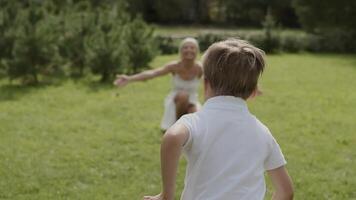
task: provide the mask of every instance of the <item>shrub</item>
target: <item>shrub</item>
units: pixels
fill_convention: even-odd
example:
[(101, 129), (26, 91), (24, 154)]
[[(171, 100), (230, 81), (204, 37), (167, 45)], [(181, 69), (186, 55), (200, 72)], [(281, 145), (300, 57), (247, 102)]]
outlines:
[(275, 22), (272, 16), (270, 9), (268, 9), (267, 15), (266, 15), (264, 23), (263, 21), (264, 33), (264, 40), (262, 44), (261, 43), (261, 47), (265, 52), (272, 53), (278, 51), (279, 47), (280, 43), (279, 45), (280, 39), (278, 33), (275, 31), (276, 27)]
[(303, 51), (306, 49), (308, 37), (303, 35), (297, 34), (286, 34), (280, 36), (280, 47), (281, 51), (288, 52), (296, 53), (297, 52)]
[(93, 25), (93, 15), (89, 12), (81, 11), (77, 12), (71, 11), (67, 14), (61, 16), (61, 21), (60, 32), (63, 33), (59, 35), (58, 44), (59, 53), (63, 60), (70, 63), (71, 71), (71, 75), (76, 75), (83, 76), (86, 65), (85, 60), (85, 41), (87, 37), (91, 34)]
[(115, 74), (123, 71), (123, 66), (127, 65), (128, 58), (127, 47), (123, 35), (124, 23), (120, 17), (118, 12), (114, 9), (111, 10), (101, 9), (96, 11), (96, 19), (97, 23), (93, 31), (93, 34), (86, 39), (86, 63), (91, 69), (94, 74), (101, 74), (101, 82), (107, 82), (113, 79)]
[(223, 34), (218, 34), (208, 33), (206, 34), (199, 34), (197, 38), (197, 39), (199, 43), (200, 49), (201, 51), (205, 51), (209, 46), (215, 42), (225, 39), (226, 39), (227, 36)]
[[(243, 39), (248, 41), (267, 52), (267, 53), (271, 53), (280, 51), (285, 52), (290, 52), (294, 53), (302, 51), (317, 52), (324, 52), (349, 53), (356, 52), (356, 41), (350, 40), (351, 34), (342, 32), (334, 32), (336, 31), (320, 34), (311, 34), (295, 32), (285, 33), (278, 33), (282, 31), (277, 31), (267, 37), (266, 32), (260, 31), (252, 31), (250, 32), (240, 32), (237, 34), (213, 33), (199, 34), (197, 38), (200, 45), (200, 49), (203, 51), (207, 49), (212, 43), (232, 37)], [(169, 41), (171, 51), (168, 53), (176, 53), (181, 38), (178, 38), (166, 36), (157, 36), (160, 47), (164, 46), (165, 41)], [(160, 49), (163, 54), (168, 51)]]
[(39, 82), (38, 75), (40, 74), (47, 75), (51, 73), (54, 67), (51, 63), (56, 54), (56, 46), (45, 22), (45, 14), (42, 9), (38, 8), (37, 6), (31, 5), (29, 8), (19, 11), (18, 16), (15, 22), (14, 34), (15, 40), (12, 52), (12, 59), (7, 59), (8, 68), (7, 72), (10, 79), (22, 78), (25, 83), (33, 83), (35, 84)]
[(128, 73), (137, 73), (140, 69), (144, 69), (148, 67), (148, 63), (157, 55), (158, 51), (158, 46), (155, 39), (154, 40), (153, 33), (154, 29), (150, 27), (140, 18), (137, 18), (126, 24), (124, 38), (125, 43), (126, 41), (129, 68)]
[(179, 42), (177, 38), (174, 38), (165, 36), (161, 36), (157, 35), (159, 36), (155, 36), (155, 39), (158, 46), (158, 48), (161, 54), (175, 54), (178, 52)]
[(16, 6), (12, 5), (11, 4), (10, 2), (4, 3), (6, 2), (2, 2), (0, 10), (0, 63), (0, 78), (5, 77), (7, 69), (7, 64), (6, 60), (12, 59), (12, 51), (15, 38), (13, 33), (12, 33), (10, 29), (11, 29), (14, 23), (13, 19), (16, 17)]

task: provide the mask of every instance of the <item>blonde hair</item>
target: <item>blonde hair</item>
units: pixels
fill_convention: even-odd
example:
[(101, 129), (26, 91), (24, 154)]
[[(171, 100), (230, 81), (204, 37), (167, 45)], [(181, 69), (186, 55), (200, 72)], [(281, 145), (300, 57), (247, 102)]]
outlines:
[(198, 41), (194, 38), (190, 37), (186, 37), (188, 38), (183, 39), (180, 44), (179, 46), (178, 53), (180, 54), (183, 47), (186, 43), (191, 43), (195, 45), (193, 46), (195, 46), (197, 50), (197, 55), (200, 52), (199, 45)]
[(207, 50), (203, 57), (203, 65), (205, 78), (209, 83), (216, 95), (229, 95), (239, 97), (246, 99), (257, 89), (258, 80), (264, 69), (265, 65), (264, 57), (265, 53), (260, 49), (250, 44), (246, 41), (238, 39), (230, 39), (212, 44)]

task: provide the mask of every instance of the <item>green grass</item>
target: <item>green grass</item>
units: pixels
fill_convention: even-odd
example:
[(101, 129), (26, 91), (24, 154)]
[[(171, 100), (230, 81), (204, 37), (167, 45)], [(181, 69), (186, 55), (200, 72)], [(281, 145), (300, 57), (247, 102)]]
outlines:
[[(160, 192), (160, 174), (159, 149), (161, 134), (159, 125), (163, 110), (163, 101), (170, 88), (170, 76), (141, 83), (136, 83), (119, 90), (109, 86), (103, 86), (84, 80), (78, 82), (64, 81), (59, 84), (34, 87), (11, 86), (4, 80), (0, 82), (0, 199), (131, 199), (139, 199), (146, 194), (154, 194)], [(250, 110), (268, 126), (280, 144), (288, 162), (287, 166), (295, 184), (296, 199), (356, 199), (356, 111), (356, 58), (351, 55), (322, 55), (302, 54), (298, 55), (283, 54), (268, 56), (268, 65), (261, 81), (261, 85), (264, 95), (249, 103)], [(179, 172), (177, 194), (177, 200), (183, 186), (184, 170), (185, 162), (182, 160)], [(160, 56), (151, 64), (158, 67), (178, 56)], [(269, 184), (268, 197), (272, 192)]]

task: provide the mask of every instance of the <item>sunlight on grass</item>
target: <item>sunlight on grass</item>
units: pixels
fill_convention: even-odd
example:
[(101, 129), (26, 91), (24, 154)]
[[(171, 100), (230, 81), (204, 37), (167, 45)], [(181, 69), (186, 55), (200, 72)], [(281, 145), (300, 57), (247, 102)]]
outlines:
[[(5, 79), (0, 82), (0, 199), (139, 199), (146, 194), (154, 194), (160, 191), (160, 174), (159, 151), (161, 132), (159, 126), (163, 111), (163, 101), (170, 88), (170, 76), (133, 84), (119, 90), (110, 86), (92, 85), (85, 81), (74, 82), (69, 80), (57, 85), (48, 85), (35, 88), (31, 87), (10, 86)], [(296, 199), (356, 199), (356, 134), (356, 111), (356, 60), (354, 56), (342, 55), (282, 54), (268, 56), (268, 65), (262, 77), (261, 85), (264, 95), (249, 103), (250, 110), (268, 126), (280, 144), (288, 162), (287, 166), (294, 181), (296, 192)], [(185, 161), (181, 161), (179, 172), (177, 190), (177, 200), (183, 186)], [(178, 56), (160, 56), (151, 65), (158, 67)]]

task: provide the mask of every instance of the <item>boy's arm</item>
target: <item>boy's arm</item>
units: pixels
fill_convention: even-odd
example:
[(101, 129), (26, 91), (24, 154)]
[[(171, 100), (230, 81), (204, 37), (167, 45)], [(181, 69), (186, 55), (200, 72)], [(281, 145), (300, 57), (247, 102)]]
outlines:
[(274, 200), (289, 200), (293, 199), (294, 192), (293, 189), (292, 181), (285, 167), (283, 166), (278, 168), (270, 170), (267, 171), (269, 176), (270, 177), (272, 182), (275, 189), (275, 191), (272, 198)]
[(156, 196), (145, 196), (144, 199), (161, 200), (173, 200), (174, 198), (176, 179), (176, 175), (180, 156), (183, 146), (187, 140), (189, 136), (189, 131), (184, 125), (180, 124), (176, 124), (168, 129), (164, 135), (161, 146), (161, 168), (162, 180), (163, 184), (162, 193)]

